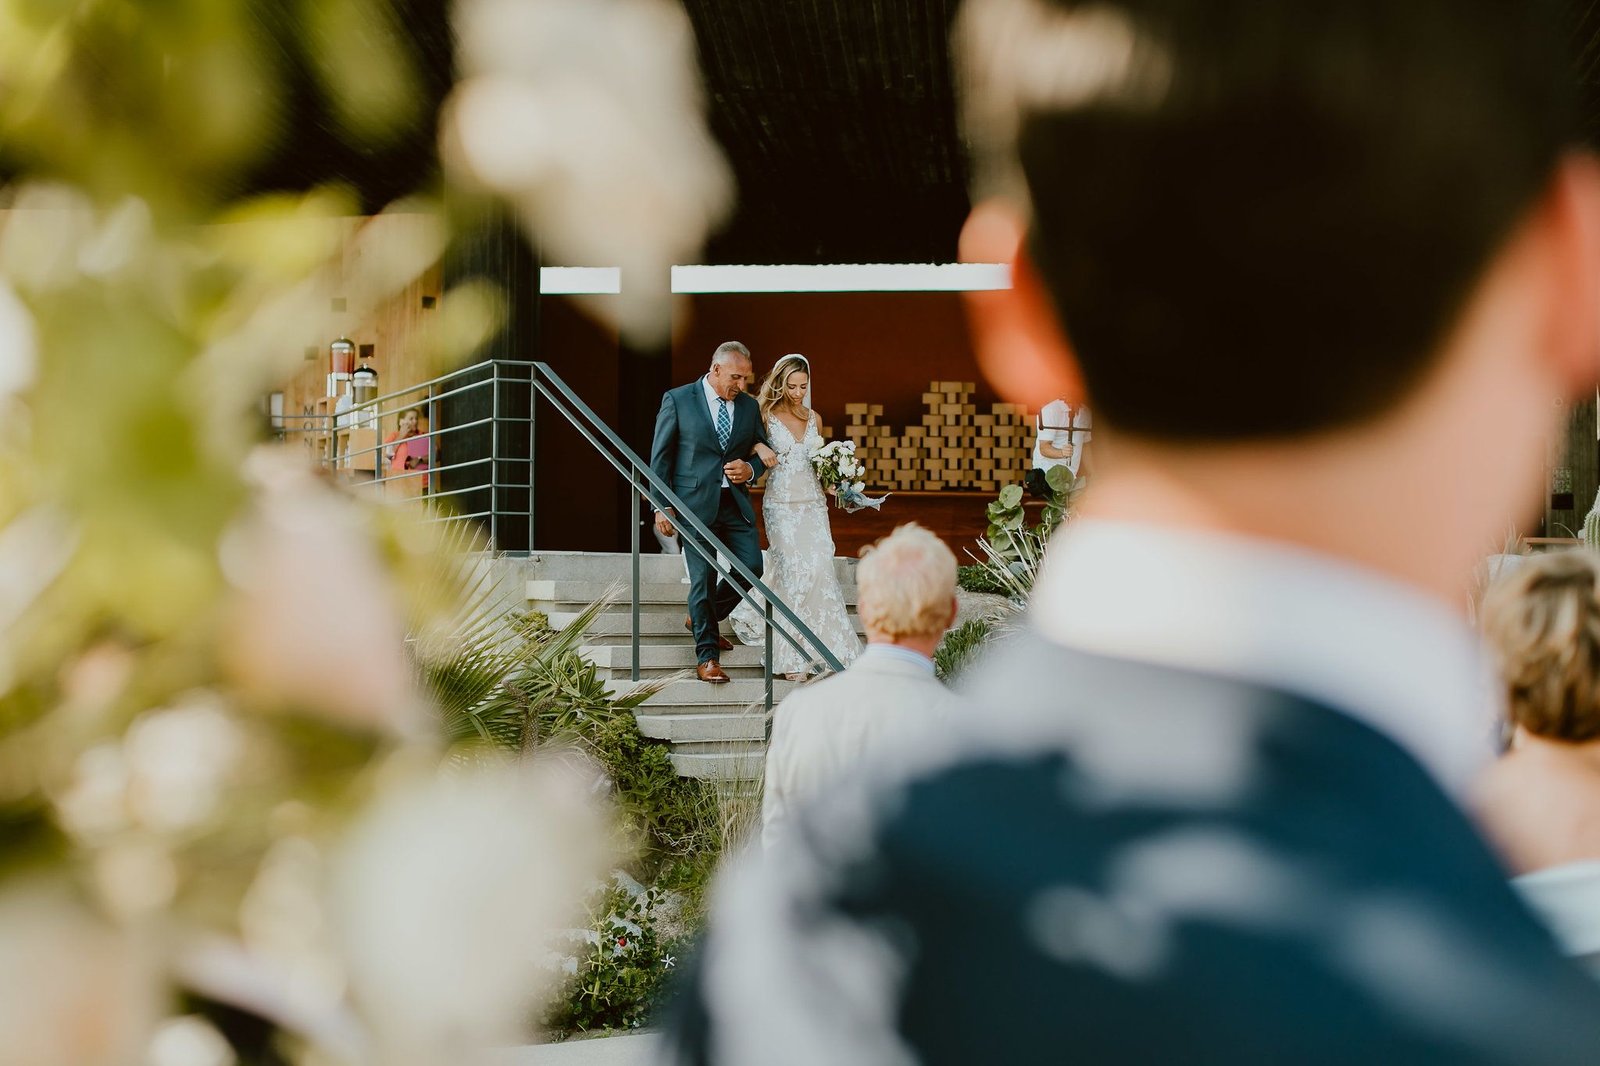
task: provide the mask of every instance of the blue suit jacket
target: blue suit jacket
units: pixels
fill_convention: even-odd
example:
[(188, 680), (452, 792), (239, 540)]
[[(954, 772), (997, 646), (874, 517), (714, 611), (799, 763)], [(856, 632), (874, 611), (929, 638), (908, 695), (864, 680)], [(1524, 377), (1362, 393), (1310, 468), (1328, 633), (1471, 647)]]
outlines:
[[(656, 475), (667, 483), (701, 521), (710, 524), (717, 518), (724, 464), (734, 460), (747, 460), (754, 471), (751, 484), (765, 472), (765, 466), (752, 454), (756, 442), (768, 443), (764, 427), (760, 425), (759, 403), (747, 393), (740, 393), (733, 402), (732, 429), (726, 450), (720, 445), (706, 399), (703, 378), (670, 390), (664, 395), (655, 427), (650, 464)], [(735, 500), (747, 522), (755, 522), (747, 484), (731, 486)]]
[(919, 1063), (1262, 1064), (1305, 1066), (1557, 1066), (1600, 1062), (1600, 987), (1565, 958), (1513, 893), (1501, 868), (1461, 813), (1407, 753), (1351, 716), (1290, 694), (1217, 677), (1076, 653), (1025, 634), (988, 664), (961, 757), (879, 792), (870, 806), (854, 798), (804, 811), (787, 838), (723, 897), (698, 971), (692, 971), (668, 1042), (677, 1062), (740, 1066), (738, 1050), (782, 1031), (765, 1064), (838, 1061), (857, 1048), (904, 1046)]

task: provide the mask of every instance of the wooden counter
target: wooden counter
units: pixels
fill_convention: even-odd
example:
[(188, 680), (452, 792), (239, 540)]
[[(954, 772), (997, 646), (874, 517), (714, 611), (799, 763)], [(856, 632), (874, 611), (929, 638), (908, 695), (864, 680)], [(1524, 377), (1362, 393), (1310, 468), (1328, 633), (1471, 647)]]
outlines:
[[(986, 507), (997, 497), (994, 493), (951, 490), (938, 492), (894, 492), (879, 510), (863, 510), (849, 515), (831, 504), (828, 511), (837, 556), (857, 557), (861, 548), (886, 535), (899, 525), (914, 521), (932, 531), (947, 543), (963, 566), (974, 561), (967, 553), (979, 554), (977, 543), (987, 529)], [(764, 548), (767, 544), (762, 516), (761, 489), (751, 490)], [(1036, 522), (1041, 501), (1027, 501), (1029, 523)]]

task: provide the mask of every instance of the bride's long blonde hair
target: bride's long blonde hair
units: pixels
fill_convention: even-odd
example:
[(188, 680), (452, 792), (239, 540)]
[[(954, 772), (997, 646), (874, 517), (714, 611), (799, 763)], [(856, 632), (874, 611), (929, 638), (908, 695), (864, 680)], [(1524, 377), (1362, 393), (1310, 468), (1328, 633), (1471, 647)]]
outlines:
[(760, 390), (759, 403), (762, 426), (770, 419), (773, 409), (784, 401), (784, 391), (789, 377), (796, 371), (802, 371), (810, 375), (809, 363), (805, 356), (796, 353), (786, 355), (779, 359), (765, 379)]

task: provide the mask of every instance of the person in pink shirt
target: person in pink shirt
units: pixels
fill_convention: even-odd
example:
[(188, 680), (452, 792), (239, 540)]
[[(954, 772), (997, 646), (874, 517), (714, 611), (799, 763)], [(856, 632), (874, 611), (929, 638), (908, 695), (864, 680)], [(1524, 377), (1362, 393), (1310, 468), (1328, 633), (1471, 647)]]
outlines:
[(419, 412), (413, 408), (400, 413), (396, 432), (386, 437), (384, 454), (387, 467), (386, 478), (394, 478), (409, 471), (424, 471), (421, 476), (414, 478), (399, 478), (388, 483), (409, 495), (420, 495), (425, 491), (427, 482), (426, 471), (429, 466), (430, 438), (421, 434)]

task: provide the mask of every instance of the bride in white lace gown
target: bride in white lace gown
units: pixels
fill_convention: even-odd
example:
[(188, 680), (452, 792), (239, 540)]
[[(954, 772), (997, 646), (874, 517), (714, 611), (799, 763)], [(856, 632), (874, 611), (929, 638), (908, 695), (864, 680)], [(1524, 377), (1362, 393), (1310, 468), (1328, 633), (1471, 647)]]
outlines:
[[(834, 569), (834, 550), (826, 498), (810, 461), (811, 452), (822, 445), (819, 417), (809, 409), (810, 367), (805, 357), (794, 353), (779, 360), (763, 384), (759, 401), (775, 456), (766, 462), (770, 471), (765, 486), (763, 508), (769, 551), (763, 580), (828, 647), (841, 664), (847, 667), (859, 654), (862, 646), (854, 631)], [(797, 680), (818, 665), (774, 632), (772, 672)], [(730, 617), (736, 637), (744, 644), (761, 644), (764, 639), (764, 616), (748, 602), (742, 602)]]

